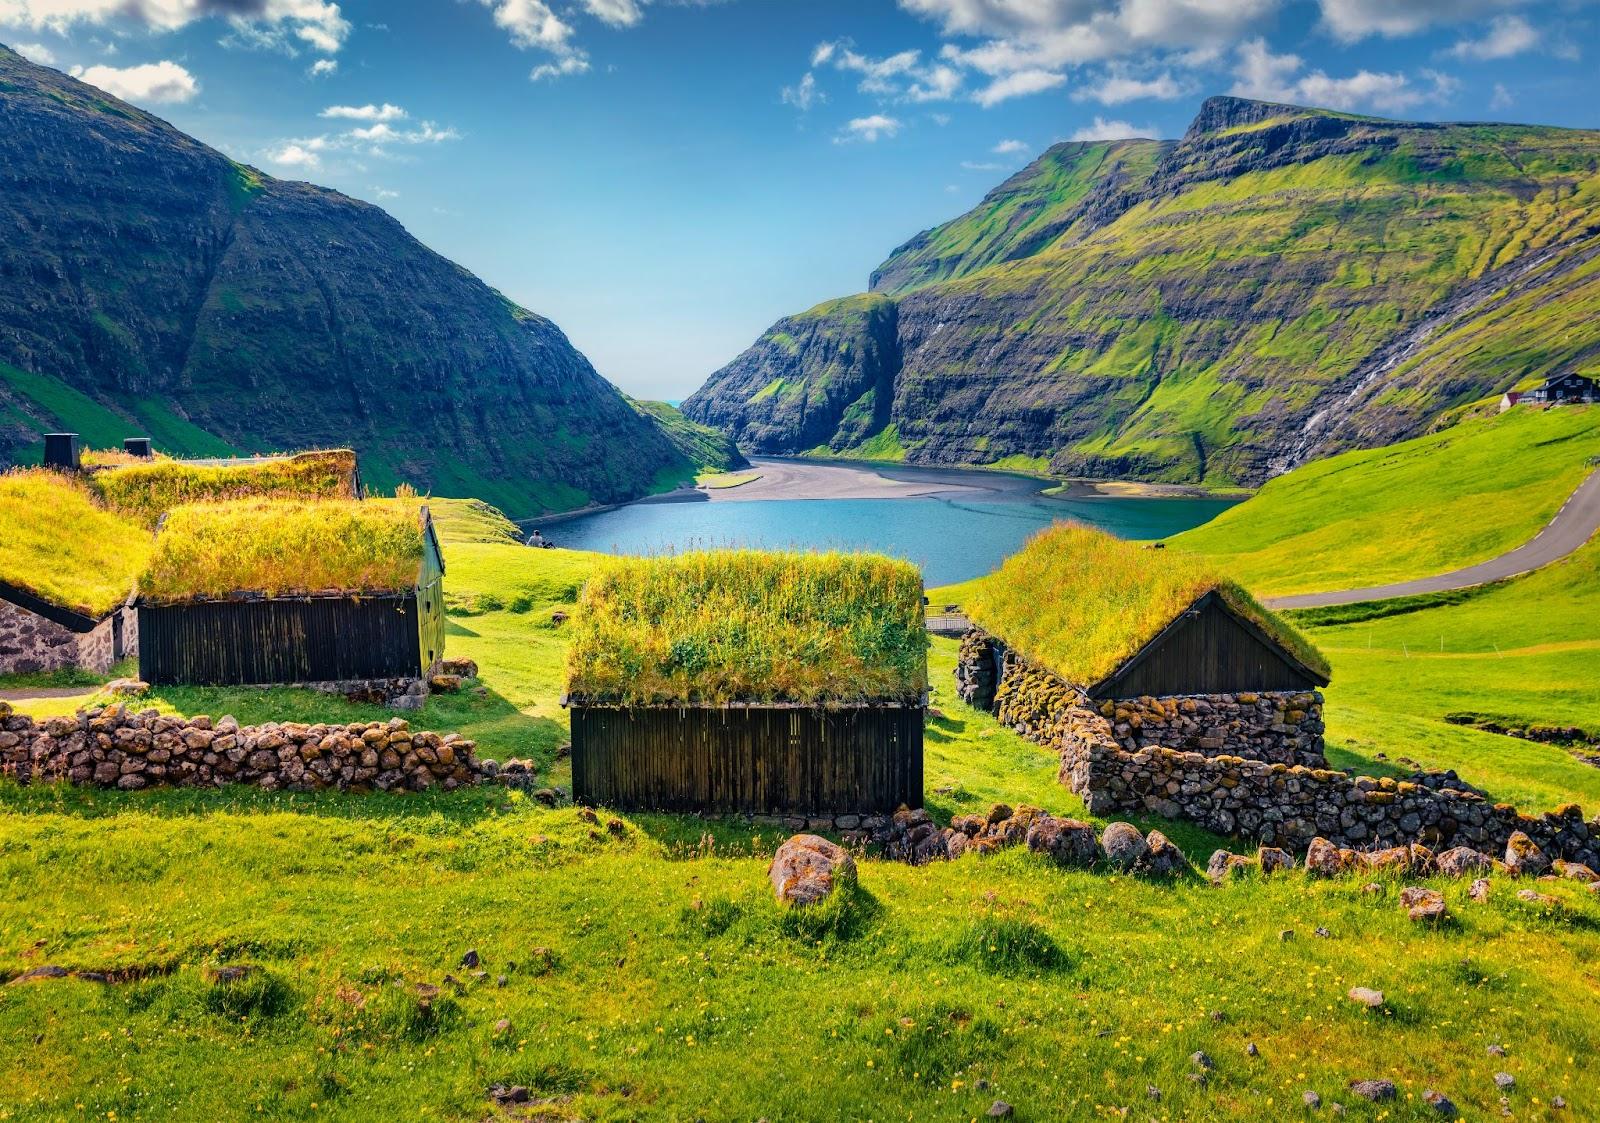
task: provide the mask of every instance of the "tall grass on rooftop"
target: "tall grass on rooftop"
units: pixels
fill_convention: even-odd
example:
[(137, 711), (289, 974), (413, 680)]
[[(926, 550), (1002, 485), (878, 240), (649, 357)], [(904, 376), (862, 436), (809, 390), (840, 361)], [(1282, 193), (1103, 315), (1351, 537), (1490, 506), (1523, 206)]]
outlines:
[(301, 453), (260, 463), (245, 462), (204, 465), (169, 459), (144, 460), (98, 471), (89, 476), (91, 486), (109, 506), (136, 516), (153, 526), (161, 515), (181, 505), (249, 498), (310, 499), (355, 499), (354, 484), (357, 457), (350, 450), (327, 450)]
[(103, 508), (75, 476), (39, 469), (23, 469), (0, 473), (0, 579), (52, 603), (95, 617), (103, 615), (125, 600), (153, 548), (149, 531), (135, 520)]
[(1204, 593), (1215, 591), (1235, 610), (1261, 627), (1307, 667), (1326, 675), (1329, 665), (1310, 642), (1201, 557), (1172, 549), (1156, 550), (1074, 523), (1059, 523), (1036, 534), (996, 572), (978, 582), (967, 608), (972, 619), (1032, 660), (1077, 685), (1090, 686), (1110, 675)]
[(173, 509), (157, 538), (154, 554), (139, 581), (140, 595), (151, 601), (169, 603), (221, 598), (243, 593), (275, 596), (346, 592), (374, 594), (407, 590), (415, 584), (424, 552), (417, 505), (395, 502), (248, 500), (225, 504), (198, 504)]
[(568, 689), (574, 698), (634, 705), (756, 703), (845, 704), (881, 700), (919, 702), (928, 684), (921, 576), (913, 565), (874, 554), (774, 553), (737, 549), (644, 559), (619, 559), (605, 566), (587, 583), (579, 599), (568, 663)]

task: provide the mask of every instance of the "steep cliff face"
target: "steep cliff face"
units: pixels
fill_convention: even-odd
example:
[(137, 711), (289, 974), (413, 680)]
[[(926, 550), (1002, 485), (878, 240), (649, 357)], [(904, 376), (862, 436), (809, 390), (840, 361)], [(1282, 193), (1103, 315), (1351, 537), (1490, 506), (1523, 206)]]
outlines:
[[(1314, 456), (1417, 434), (1448, 410), (1526, 378), (1600, 360), (1600, 133), (1525, 126), (1412, 124), (1229, 98), (1212, 98), (1180, 141), (1056, 146), (963, 217), (907, 242), (872, 277), (896, 336), (866, 352), (813, 351), (787, 321), (708, 381), (683, 407), (694, 419), (760, 438), (763, 452), (831, 451), (948, 464), (1016, 463), (1067, 474), (1252, 484)], [(835, 386), (870, 382), (875, 389), (874, 425), (847, 424)], [(806, 313), (806, 338), (832, 340), (840, 301)]]
[(636, 496), (690, 469), (654, 423), (631, 408), (550, 321), (520, 308), (459, 267), (424, 247), (383, 211), (326, 189), (275, 180), (232, 161), (136, 108), (0, 47), (0, 432), (0, 460), (13, 460), (33, 450), (43, 429), (70, 427), (98, 445), (147, 432), (169, 451), (209, 453), (349, 444), (362, 454), (364, 476), (381, 487), (403, 481), (441, 493), (481, 497), (518, 515)]

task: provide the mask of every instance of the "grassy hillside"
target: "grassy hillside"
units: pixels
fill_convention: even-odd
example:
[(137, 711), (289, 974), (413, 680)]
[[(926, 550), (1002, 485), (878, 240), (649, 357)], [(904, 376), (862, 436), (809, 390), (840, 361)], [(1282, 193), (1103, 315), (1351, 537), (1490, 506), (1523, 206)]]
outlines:
[(629, 399), (630, 405), (641, 415), (653, 421), (681, 455), (687, 467), (686, 475), (709, 472), (724, 472), (748, 466), (748, 462), (730, 437), (720, 431), (689, 420), (677, 409), (666, 402)]
[(1600, 407), (1565, 407), (1542, 412), (1517, 408), (1502, 415), (1467, 420), (1443, 431), (1385, 448), (1350, 452), (1312, 463), (1269, 482), (1255, 496), (1203, 526), (1169, 539), (1172, 545), (1208, 555), (1259, 596), (1359, 587), (1440, 573), (1491, 558), (1526, 541), (1552, 518), (1575, 487), (1595, 468), (1589, 461), (1600, 454)]
[(151, 532), (135, 518), (102, 507), (83, 484), (65, 475), (39, 470), (16, 470), (0, 473), (0, 580), (59, 605), (98, 618), (124, 602), (153, 549)]
[[(814, 914), (783, 914), (772, 905), (764, 868), (781, 831), (671, 816), (628, 816), (615, 834), (503, 790), (369, 800), (253, 791), (120, 793), (18, 787), (0, 783), (0, 977), (43, 963), (118, 973), (112, 985), (62, 979), (0, 988), (0, 1071), (7, 1119), (191, 1117), (304, 1119), (491, 1118), (490, 1084), (524, 1084), (546, 1119), (974, 1118), (1003, 1098), (1025, 1117), (1280, 1120), (1300, 1111), (1303, 1091), (1348, 1104), (1350, 1118), (1423, 1120), (1423, 1089), (1439, 1088), (1474, 1116), (1499, 1110), (1493, 1071), (1516, 1073), (1515, 1105), (1535, 1115), (1558, 1094), (1576, 1118), (1600, 1101), (1600, 1077), (1579, 1061), (1600, 1046), (1574, 967), (1600, 955), (1600, 902), (1569, 884), (1541, 886), (1566, 903), (1560, 914), (1525, 905), (1503, 881), (1488, 906), (1466, 904), (1460, 884), (1444, 886), (1460, 921), (1442, 932), (1407, 923), (1393, 895), (1363, 896), (1356, 881), (1249, 880), (1224, 889), (1053, 869), (1022, 852), (920, 868), (865, 862), (859, 898)], [(593, 556), (515, 546), (505, 523), (481, 504), (433, 501), (450, 565), (451, 652), (479, 660), (488, 694), (432, 698), (419, 723), (466, 730), (490, 756), (530, 755), (563, 783), (560, 659), (566, 640), (548, 611), (571, 606)], [(1002, 800), (1082, 815), (1049, 754), (953, 699), (953, 641), (936, 641), (930, 660), (936, 702), (926, 746), (929, 807), (942, 819)], [(356, 719), (388, 713), (292, 691), (165, 690), (154, 704), (194, 712)], [(1350, 1099), (1346, 1082), (1374, 1075), (1397, 1080), (1401, 1098), (1378, 1108)], [(1388, 1003), (1372, 1016), (1343, 997), (1353, 984), (1382, 988)], [(218, 988), (204, 972), (234, 962), (259, 968), (243, 984)], [(1166, 830), (1200, 860), (1219, 840), (1180, 825)], [(1528, 633), (1536, 618), (1508, 602), (1505, 628)], [(1196, 1049), (1216, 1059), (1208, 1082), (1189, 1081)], [(1336, 681), (1349, 674), (1359, 644), (1335, 651)], [(1389, 754), (1411, 746), (1410, 729), (1390, 723)], [(483, 958), (483, 982), (458, 964), (469, 947)], [(1570, 793), (1600, 800), (1600, 771), (1592, 781)], [(1219, 932), (1227, 932), (1227, 971), (1216, 971)], [(443, 985), (424, 1007), (414, 984)], [(1336, 692), (1329, 720), (1353, 711)], [(1513, 741), (1517, 752), (1559, 753)]]

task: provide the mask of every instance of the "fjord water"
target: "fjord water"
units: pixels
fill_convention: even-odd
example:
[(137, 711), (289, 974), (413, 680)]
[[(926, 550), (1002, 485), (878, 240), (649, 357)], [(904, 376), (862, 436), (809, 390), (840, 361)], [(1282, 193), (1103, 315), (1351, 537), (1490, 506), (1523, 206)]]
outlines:
[(1211, 498), (1129, 498), (1102, 496), (1059, 498), (1039, 494), (1045, 484), (1035, 478), (983, 471), (932, 470), (897, 468), (871, 469), (894, 481), (926, 482), (935, 494), (893, 498), (853, 498), (706, 500), (701, 493), (690, 499), (638, 503), (544, 525), (542, 533), (557, 545), (568, 548), (631, 555), (670, 553), (689, 549), (733, 547), (874, 550), (919, 564), (929, 587), (967, 580), (993, 570), (1034, 532), (1059, 520), (1077, 520), (1129, 539), (1158, 539), (1205, 523), (1236, 501)]

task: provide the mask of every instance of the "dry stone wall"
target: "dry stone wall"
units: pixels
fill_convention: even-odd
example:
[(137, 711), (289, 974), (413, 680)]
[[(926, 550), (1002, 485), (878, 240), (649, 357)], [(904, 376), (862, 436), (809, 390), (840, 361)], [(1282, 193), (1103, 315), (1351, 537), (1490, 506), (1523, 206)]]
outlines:
[(487, 772), (474, 757), (475, 743), (456, 735), (411, 730), (406, 721), (339, 724), (272, 723), (242, 727), (235, 719), (200, 716), (186, 719), (116, 705), (43, 721), (13, 713), (9, 705), (0, 701), (0, 771), (23, 783), (66, 781), (74, 784), (134, 790), (155, 786), (214, 787), (229, 783), (251, 784), (269, 790), (423, 790), (436, 786), (449, 790), (478, 782)]
[[(1580, 809), (1569, 806), (1539, 817), (1524, 816), (1510, 805), (1493, 803), (1479, 792), (1435, 784), (1356, 776), (1330, 769), (1226, 754), (1176, 750), (1157, 743), (1136, 743), (1131, 749), (1115, 710), (1108, 716), (1055, 676), (1007, 652), (992, 703), (998, 718), (1024, 736), (1061, 753), (1060, 781), (1081, 797), (1093, 815), (1148, 814), (1190, 821), (1217, 833), (1247, 837), (1266, 845), (1299, 850), (1319, 836), (1339, 846), (1361, 851), (1417, 843), (1436, 848), (1462, 846), (1493, 853), (1503, 852), (1514, 832), (1522, 831), (1552, 856), (1593, 866), (1600, 858), (1600, 816), (1586, 823)], [(963, 658), (980, 650), (981, 639), (963, 643)]]
[(103, 673), (111, 669), (118, 657), (114, 649), (116, 618), (123, 620), (123, 649), (130, 653), (137, 648), (137, 614), (121, 609), (105, 618), (90, 632), (80, 633), (10, 602), (0, 598), (0, 674), (36, 673), (77, 668)]

